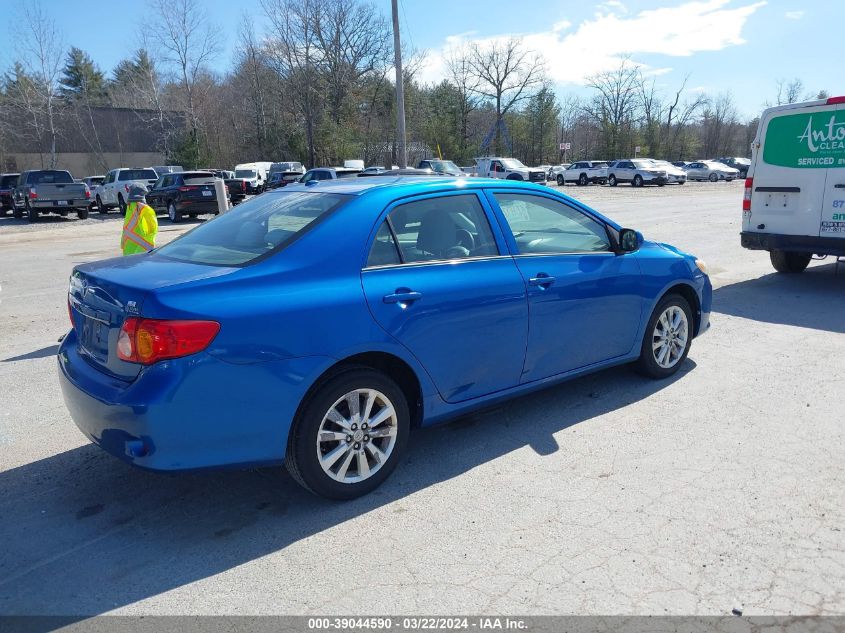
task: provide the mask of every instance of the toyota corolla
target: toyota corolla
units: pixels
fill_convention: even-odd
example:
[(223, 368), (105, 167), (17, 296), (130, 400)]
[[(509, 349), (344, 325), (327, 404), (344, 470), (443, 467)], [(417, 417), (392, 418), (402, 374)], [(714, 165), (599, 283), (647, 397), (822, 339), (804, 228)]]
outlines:
[(670, 376), (684, 363), (693, 338), (708, 329), (712, 289), (703, 262), (670, 246), (651, 242), (557, 191), (527, 183), (474, 179), (389, 177), (296, 184), (262, 195), (149, 253), (76, 266), (71, 276), (68, 299), (72, 327), (57, 353), (64, 400), (76, 424), (89, 439), (117, 457), (141, 467), (162, 471), (285, 463), (297, 482), (319, 495), (342, 500), (367, 493), (384, 481), (399, 462), (412, 427), (442, 422), (491, 403), (613, 365), (635, 363), (643, 373), (658, 379)]

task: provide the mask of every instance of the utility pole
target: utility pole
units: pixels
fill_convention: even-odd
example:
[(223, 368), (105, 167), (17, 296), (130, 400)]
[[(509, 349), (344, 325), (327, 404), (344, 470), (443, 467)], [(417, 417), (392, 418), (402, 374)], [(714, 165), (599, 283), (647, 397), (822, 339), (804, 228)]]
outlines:
[(404, 92), (400, 36), (397, 4), (398, 0), (392, 0), (392, 13), (396, 82), (397, 127), (398, 155), (399, 166), (402, 168), (407, 168), (406, 132), (405, 123)]

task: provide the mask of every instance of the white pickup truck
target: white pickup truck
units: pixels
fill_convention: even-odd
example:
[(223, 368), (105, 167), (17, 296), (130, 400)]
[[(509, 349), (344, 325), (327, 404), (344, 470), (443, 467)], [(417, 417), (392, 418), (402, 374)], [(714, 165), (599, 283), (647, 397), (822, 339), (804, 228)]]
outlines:
[(158, 179), (158, 173), (153, 168), (118, 168), (108, 172), (103, 181), (95, 190), (95, 201), (99, 212), (105, 214), (111, 209), (118, 207), (122, 213), (125, 213), (129, 191), (133, 186), (139, 186), (145, 189), (151, 189), (156, 183)]
[(596, 161), (588, 160), (586, 161), (578, 161), (572, 164), (566, 169), (558, 174), (556, 178), (558, 185), (562, 186), (569, 182), (575, 182), (580, 185), (586, 185), (592, 183), (606, 184), (608, 173), (608, 163), (603, 161)]
[(547, 176), (546, 170), (535, 168), (529, 168), (517, 159), (512, 158), (490, 157), (484, 157), (482, 158), (476, 158), (476, 167), (475, 172), (477, 176), (504, 179), (526, 181), (545, 184)]

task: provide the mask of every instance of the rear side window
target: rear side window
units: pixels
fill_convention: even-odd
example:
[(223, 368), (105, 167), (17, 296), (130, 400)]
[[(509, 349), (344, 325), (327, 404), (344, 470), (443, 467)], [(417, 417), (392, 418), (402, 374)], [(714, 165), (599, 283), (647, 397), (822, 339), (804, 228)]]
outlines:
[(348, 199), (346, 195), (311, 192), (281, 192), (268, 196), (261, 196), (239, 205), (236, 209), (203, 224), (156, 251), (163, 256), (192, 263), (231, 266), (241, 266), (280, 250), (309, 231), (322, 218), (340, 206)]
[(0, 180), (0, 188), (10, 188), (16, 186), (18, 179), (18, 174), (13, 176), (3, 176)]
[(412, 202), (398, 206), (388, 216), (398, 244), (403, 263), (495, 256), (498, 252), (492, 232), (482, 206), (474, 194), (440, 196)]
[(401, 261), (397, 245), (387, 221), (385, 221), (377, 233), (369, 254), (367, 262), (368, 267), (391, 265), (399, 264)]
[(156, 172), (151, 169), (127, 169), (119, 172), (118, 181), (150, 180), (156, 180), (158, 177)]

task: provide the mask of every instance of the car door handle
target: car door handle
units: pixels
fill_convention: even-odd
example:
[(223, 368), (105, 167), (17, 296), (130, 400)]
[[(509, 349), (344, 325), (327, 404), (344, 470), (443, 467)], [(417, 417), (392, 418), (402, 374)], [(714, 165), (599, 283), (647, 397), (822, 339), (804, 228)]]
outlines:
[(395, 303), (410, 303), (422, 299), (422, 293), (408, 290), (401, 289), (394, 293), (385, 295), (383, 298), (384, 303), (390, 304)]
[(841, 184), (836, 184), (834, 187), (838, 189), (845, 189), (845, 183), (839, 183)]
[(538, 273), (537, 276), (533, 277), (529, 279), (529, 285), (534, 286), (538, 286), (542, 288), (546, 288), (552, 285), (556, 280), (554, 277), (552, 277), (545, 273)]

